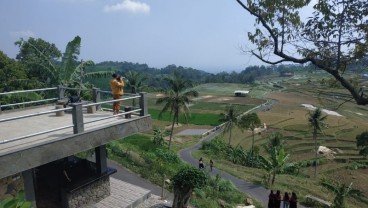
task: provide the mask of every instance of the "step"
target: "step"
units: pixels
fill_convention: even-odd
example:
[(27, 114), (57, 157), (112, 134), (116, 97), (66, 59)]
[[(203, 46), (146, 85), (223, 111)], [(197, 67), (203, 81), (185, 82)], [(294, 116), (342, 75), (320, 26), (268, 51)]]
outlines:
[(151, 196), (151, 191), (131, 184), (114, 178), (110, 176), (110, 185), (111, 195), (97, 203), (84, 208), (134, 208), (138, 206), (138, 205), (142, 203)]

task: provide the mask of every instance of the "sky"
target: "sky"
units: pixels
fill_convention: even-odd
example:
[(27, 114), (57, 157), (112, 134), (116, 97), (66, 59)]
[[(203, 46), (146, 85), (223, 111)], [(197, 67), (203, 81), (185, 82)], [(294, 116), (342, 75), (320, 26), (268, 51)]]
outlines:
[(162, 68), (172, 64), (179, 66), (189, 67), (214, 73), (224, 71), (230, 72), (235, 71), (239, 72), (251, 65), (261, 65), (261, 61), (242, 52), (241, 48), (250, 44), (247, 38), (247, 33), (253, 29), (254, 19), (242, 9), (235, 0), (0, 0), (0, 19), (2, 20), (0, 34), (0, 49), (11, 58), (15, 58), (20, 49), (13, 43), (21, 38), (28, 39), (29, 37), (40, 38), (50, 43), (54, 43), (60, 51), (64, 52), (67, 43), (77, 35), (81, 37), (81, 52), (79, 58), (85, 60), (91, 60), (97, 63), (104, 61), (124, 61), (143, 64), (157, 68)]

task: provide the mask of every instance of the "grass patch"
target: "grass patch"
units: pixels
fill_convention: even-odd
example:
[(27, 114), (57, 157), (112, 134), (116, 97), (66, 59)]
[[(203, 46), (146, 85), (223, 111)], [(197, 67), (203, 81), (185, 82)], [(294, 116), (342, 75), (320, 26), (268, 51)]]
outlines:
[[(221, 118), (220, 114), (206, 113), (190, 113), (192, 114), (188, 115), (188, 123), (198, 125), (207, 125), (216, 126), (220, 124), (219, 119)], [(149, 114), (151, 114), (152, 119), (159, 119), (159, 116), (160, 110), (154, 109), (149, 109)], [(160, 120), (167, 121), (172, 121), (172, 117), (171, 117), (169, 112), (165, 112), (162, 114), (162, 118), (160, 118)], [(182, 115), (180, 116), (179, 117), (179, 122), (182, 123), (186, 123), (185, 119), (183, 115)]]

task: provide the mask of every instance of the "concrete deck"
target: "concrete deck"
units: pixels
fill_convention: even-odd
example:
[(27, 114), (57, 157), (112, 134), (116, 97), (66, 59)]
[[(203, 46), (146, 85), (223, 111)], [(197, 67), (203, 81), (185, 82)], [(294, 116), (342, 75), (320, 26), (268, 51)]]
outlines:
[[(0, 142), (4, 140), (10, 140), (19, 137), (66, 126), (73, 125), (72, 117), (72, 113), (65, 113), (64, 116), (56, 116), (56, 113), (52, 113), (43, 115), (3, 122), (0, 123)], [(12, 142), (0, 144), (0, 156), (24, 147), (28, 147), (63, 138), (68, 136), (73, 135), (73, 127), (28, 138)], [(55, 110), (55, 106), (41, 106), (43, 107), (21, 109), (21, 110), (4, 112), (0, 115), (0, 119), (22, 116), (31, 114), (35, 114), (52, 110)], [(91, 123), (84, 126), (85, 131), (89, 131), (100, 127), (112, 125), (128, 121), (128, 119), (118, 116), (116, 117)], [(84, 109), (83, 118), (85, 122), (87, 122), (110, 116), (113, 114), (107, 111), (97, 111), (93, 114), (87, 114), (86, 109)]]
[[(50, 114), (40, 115), (11, 121), (1, 122), (0, 125), (0, 179), (7, 176), (32, 168), (87, 150), (106, 144), (114, 140), (120, 139), (133, 134), (151, 129), (151, 119), (149, 115), (140, 117), (132, 115), (131, 119), (126, 119), (120, 116), (114, 117), (84, 125), (84, 132), (73, 135), (73, 127), (27, 138), (15, 141), (4, 143), (1, 142), (5, 140), (10, 140), (19, 137), (66, 126), (73, 125), (72, 117), (72, 113), (67, 113), (63, 116), (58, 117), (55, 112)], [(0, 114), (0, 119), (15, 117), (24, 115), (35, 114), (55, 109), (55, 105), (36, 107), (13, 111), (6, 111)], [(84, 108), (83, 118), (83, 122), (89, 122), (97, 119), (110, 117), (113, 113), (106, 111), (97, 111), (93, 114), (88, 114)]]

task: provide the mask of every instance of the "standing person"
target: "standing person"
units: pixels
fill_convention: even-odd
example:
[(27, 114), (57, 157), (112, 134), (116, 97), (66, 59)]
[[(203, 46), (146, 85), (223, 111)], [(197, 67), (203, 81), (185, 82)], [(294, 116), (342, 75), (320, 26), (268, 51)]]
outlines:
[(290, 207), (291, 208), (297, 208), (297, 198), (296, 193), (292, 192), (292, 194), (289, 201)]
[[(112, 76), (113, 77), (110, 81), (110, 85), (112, 93), (113, 99), (121, 99), (121, 98), (123, 95), (123, 91), (124, 83), (121, 77), (121, 75), (117, 75), (115, 72)], [(118, 101), (113, 103), (113, 115), (119, 114), (121, 103), (121, 101)]]
[(212, 173), (213, 166), (214, 164), (211, 158), (210, 163), (210, 170)]
[(285, 192), (283, 199), (283, 208), (289, 208), (289, 202), (290, 198), (288, 192)]
[(271, 190), (269, 195), (268, 204), (268, 208), (273, 208), (275, 203), (275, 195), (273, 191), (274, 190)]
[(280, 190), (277, 190), (277, 191), (275, 195), (275, 202), (274, 207), (276, 208), (280, 208), (281, 202), (281, 195)]
[(204, 165), (202, 157), (199, 159), (199, 169), (204, 169)]

